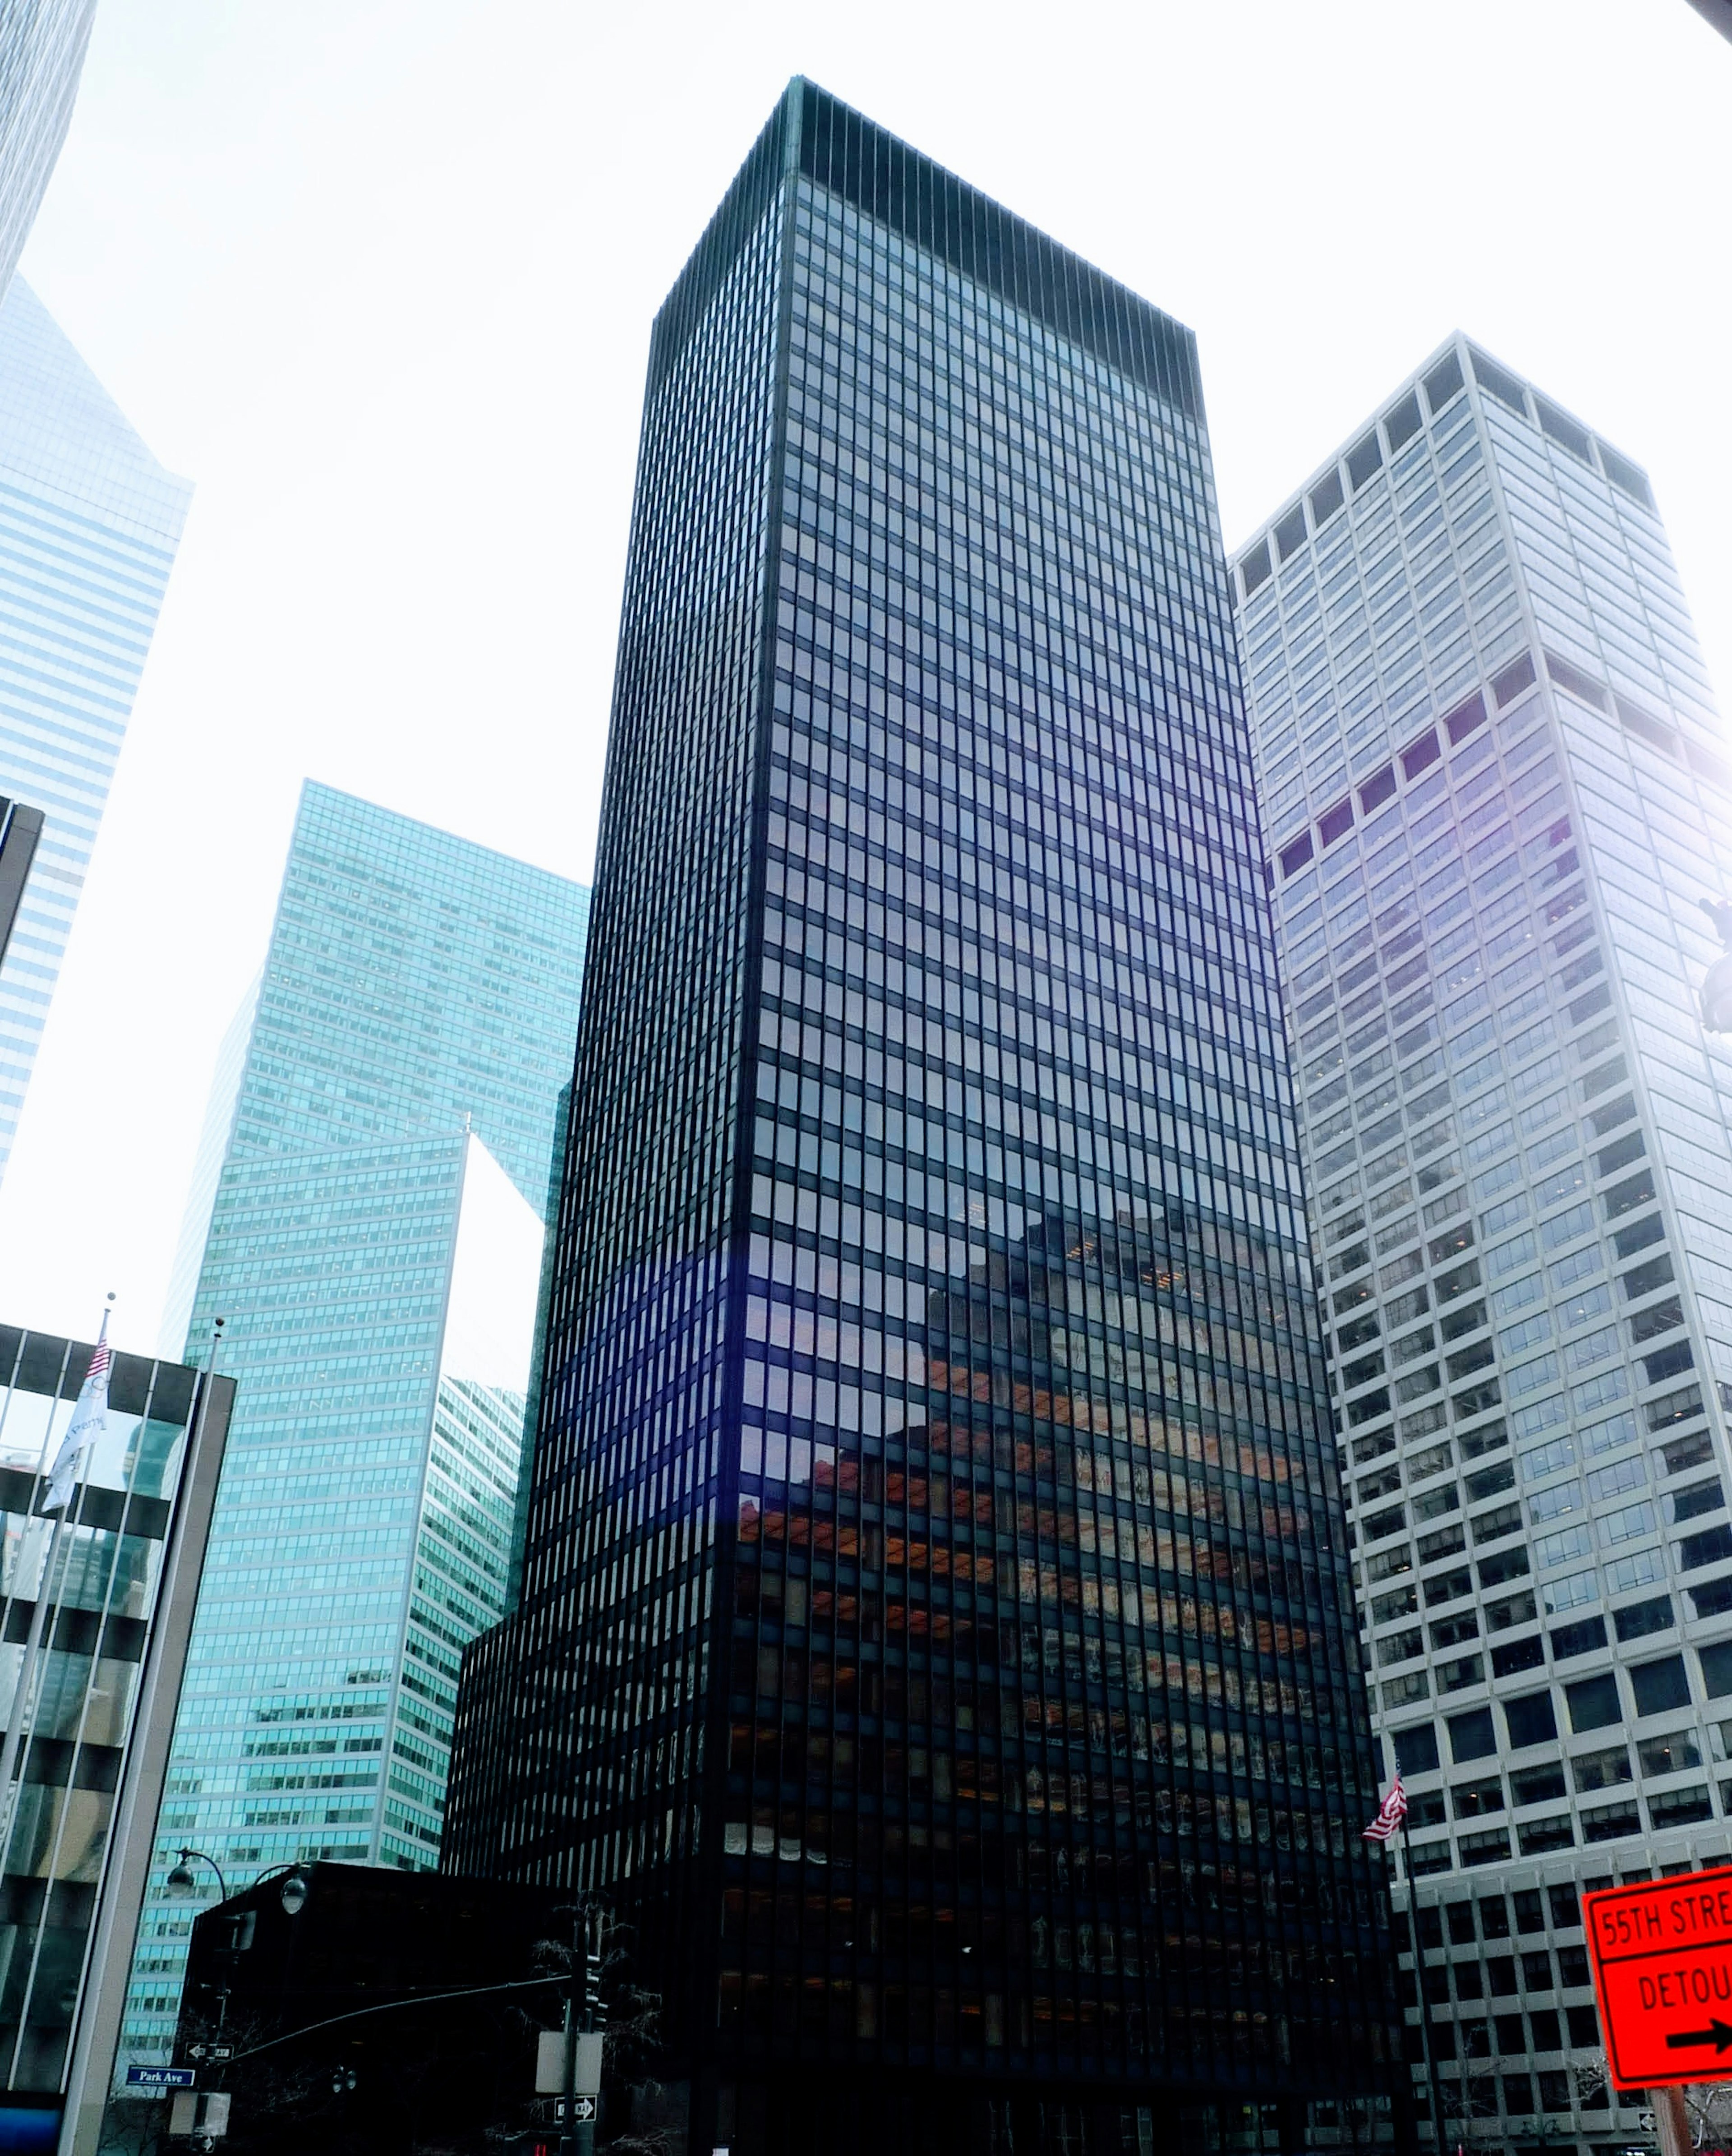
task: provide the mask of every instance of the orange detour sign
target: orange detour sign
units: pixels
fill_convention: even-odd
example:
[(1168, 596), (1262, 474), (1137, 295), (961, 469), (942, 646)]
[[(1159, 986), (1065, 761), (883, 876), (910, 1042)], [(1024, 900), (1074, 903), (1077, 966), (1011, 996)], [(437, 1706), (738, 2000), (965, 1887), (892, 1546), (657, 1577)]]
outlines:
[(1582, 1903), (1612, 2081), (1621, 2089), (1732, 2080), (1732, 1869), (1673, 1876), (1584, 1895)]

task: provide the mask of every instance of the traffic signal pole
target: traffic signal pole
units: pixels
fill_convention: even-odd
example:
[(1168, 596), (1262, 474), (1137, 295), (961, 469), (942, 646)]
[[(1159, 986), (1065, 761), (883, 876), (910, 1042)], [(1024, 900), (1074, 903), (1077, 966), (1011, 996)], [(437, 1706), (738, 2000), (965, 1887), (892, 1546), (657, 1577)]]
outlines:
[[(599, 2099), (599, 2075), (596, 2088), (579, 2092), (576, 2086), (580, 2035), (593, 2035), (601, 2025), (600, 1980), (602, 1959), (597, 1928), (599, 1920), (595, 1912), (574, 1911), (570, 1978), (566, 2018), (563, 2130), (561, 2138), (561, 2156), (594, 2156)], [(588, 2116), (578, 2114), (581, 2102)]]
[(568, 1994), (566, 2005), (561, 2149), (565, 2156), (592, 2156), (593, 2142), (592, 2128), (587, 2149), (582, 2139), (576, 2114), (576, 2073), (578, 2031), (581, 2025), (580, 1989), (587, 1966), (584, 1948), (584, 1921), (582, 1913), (574, 1910)]

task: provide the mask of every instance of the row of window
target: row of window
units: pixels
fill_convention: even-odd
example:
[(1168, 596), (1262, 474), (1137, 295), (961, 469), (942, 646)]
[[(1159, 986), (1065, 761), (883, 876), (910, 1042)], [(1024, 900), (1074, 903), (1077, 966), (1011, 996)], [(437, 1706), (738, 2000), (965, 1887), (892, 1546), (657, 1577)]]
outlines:
[[(1417, 388), (1405, 393), (1366, 434), (1272, 527), (1271, 536), (1248, 552), (1239, 564), (1240, 593), (1247, 598), (1270, 578), (1274, 562), (1285, 562), (1300, 552), (1336, 516), (1348, 495), (1361, 490), (1385, 466), (1385, 444), (1391, 459), (1422, 430), (1422, 422)], [(1654, 503), (1647, 480), (1637, 468), (1475, 347), (1468, 347), (1476, 384), (1591, 469), (1596, 466), (1618, 490), (1652, 513)], [(1458, 354), (1452, 348), (1422, 378), (1427, 408), (1434, 422), (1463, 387)]]

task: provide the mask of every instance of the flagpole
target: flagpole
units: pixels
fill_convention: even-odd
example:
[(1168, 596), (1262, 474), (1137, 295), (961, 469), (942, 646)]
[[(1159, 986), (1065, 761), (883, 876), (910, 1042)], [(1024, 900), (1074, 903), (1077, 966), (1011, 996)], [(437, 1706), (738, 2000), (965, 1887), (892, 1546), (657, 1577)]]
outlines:
[[(1425, 1967), (1418, 1936), (1415, 1908), (1416, 1897), (1410, 1864), (1407, 1881), (1407, 1917), (1411, 1950), (1413, 1955), (1423, 2058), (1427, 2068), (1437, 2156), (1447, 2156), (1439, 2072), (1432, 2035), (1428, 2002), (1425, 1982)], [(1403, 1824), (1402, 1841), (1405, 1846), (1406, 1830)]]

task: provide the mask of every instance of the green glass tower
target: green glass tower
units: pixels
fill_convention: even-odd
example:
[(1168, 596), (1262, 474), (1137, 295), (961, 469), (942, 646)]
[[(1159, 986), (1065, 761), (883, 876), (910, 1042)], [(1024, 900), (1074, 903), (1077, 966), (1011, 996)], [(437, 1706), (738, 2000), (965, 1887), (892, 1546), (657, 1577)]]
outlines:
[(203, 1355), (218, 1316), (226, 1320), (222, 1367), (238, 1380), (240, 1399), (207, 1564), (128, 2011), (126, 2056), (147, 2059), (172, 2041), (190, 1913), (166, 1903), (161, 1881), (182, 1842), (211, 1853), (234, 1888), (269, 1866), (306, 1856), (433, 1867), (441, 1840), (450, 1717), (461, 1649), (506, 1609), (551, 1148), (576, 1029), (589, 893), (577, 884), (312, 783), (302, 797), (267, 961), (223, 1046), (167, 1320)]

